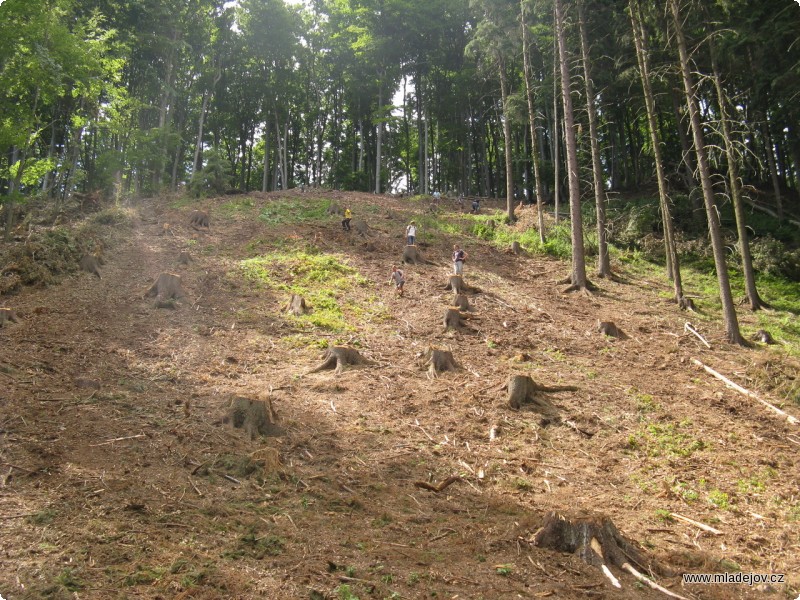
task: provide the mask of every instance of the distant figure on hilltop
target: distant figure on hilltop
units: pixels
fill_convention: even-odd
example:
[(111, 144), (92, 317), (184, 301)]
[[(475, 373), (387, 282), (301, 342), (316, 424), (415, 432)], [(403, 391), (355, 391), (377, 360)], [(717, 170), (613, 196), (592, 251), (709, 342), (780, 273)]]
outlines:
[(415, 222), (412, 220), (406, 229), (407, 245), (412, 246), (415, 244), (416, 235), (417, 229)]
[(454, 274), (459, 275), (463, 275), (463, 264), (467, 257), (467, 253), (456, 243), (453, 247), (453, 257), (452, 257), (454, 268)]
[(349, 207), (345, 207), (344, 213), (344, 217), (342, 221), (342, 226), (345, 231), (350, 231), (351, 229), (350, 222), (352, 218), (352, 214)]

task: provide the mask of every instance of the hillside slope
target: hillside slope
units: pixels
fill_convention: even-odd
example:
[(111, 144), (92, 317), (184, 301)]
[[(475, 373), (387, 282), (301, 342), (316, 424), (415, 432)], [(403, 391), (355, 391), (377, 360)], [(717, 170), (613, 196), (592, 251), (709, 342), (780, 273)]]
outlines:
[[(444, 206), (438, 220), (419, 202), (360, 194), (291, 191), (201, 202), (212, 218), (209, 232), (188, 227), (190, 208), (161, 199), (129, 209), (130, 228), (119, 231), (98, 279), (85, 273), (45, 289), (26, 289), (2, 300), (22, 318), (0, 330), (0, 536), (0, 595), (9, 600), (28, 598), (666, 598), (613, 566), (622, 588), (576, 556), (534, 546), (532, 540), (551, 510), (568, 516), (597, 511), (608, 518), (655, 563), (671, 567), (677, 576), (656, 578), (673, 592), (690, 598), (796, 597), (800, 592), (799, 429), (694, 366), (692, 357), (749, 387), (743, 375), (754, 361), (780, 361), (780, 352), (762, 347), (743, 350), (722, 342), (723, 327), (700, 328), (711, 349), (683, 328), (693, 318), (666, 299), (664, 281), (599, 281), (594, 296), (559, 293), (569, 265), (552, 259), (504, 251), (464, 234), (463, 217)], [(479, 290), (467, 295), (471, 307), (464, 331), (444, 331), (451, 248), (458, 242), (469, 252), (463, 280)], [(235, 397), (271, 401), (282, 435), (254, 439), (231, 425), (229, 405)], [(577, 389), (540, 395), (556, 407), (553, 415), (509, 408), (503, 387), (512, 374), (530, 375), (537, 384)], [(405, 224), (415, 217), (420, 224), (419, 249), (431, 263), (407, 266), (405, 295), (397, 298), (388, 278), (403, 249)], [(680, 573), (734, 572), (787, 574), (785, 585), (682, 585)], [(144, 294), (162, 271), (180, 274), (186, 295), (174, 310), (156, 308)], [(313, 373), (323, 346), (354, 346), (370, 365)], [(461, 370), (429, 377), (423, 358), (430, 347), (450, 349)], [(365, 220), (368, 234), (342, 231), (338, 218), (319, 210), (332, 203), (353, 208), (355, 225)], [(283, 310), (292, 292), (303, 292), (314, 313), (294, 319)], [(597, 321), (613, 321), (628, 338), (609, 338), (597, 332)], [(717, 536), (669, 516), (675, 512), (722, 531)], [(432, 488), (455, 475), (461, 477), (437, 493)], [(186, 266), (177, 261), (182, 250), (193, 258)]]

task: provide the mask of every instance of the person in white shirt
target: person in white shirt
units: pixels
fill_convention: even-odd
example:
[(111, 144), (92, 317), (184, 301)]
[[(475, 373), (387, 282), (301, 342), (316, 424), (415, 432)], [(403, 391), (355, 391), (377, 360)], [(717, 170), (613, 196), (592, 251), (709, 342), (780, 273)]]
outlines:
[(411, 221), (409, 225), (407, 226), (406, 231), (407, 241), (407, 245), (412, 246), (415, 244), (415, 241), (417, 229), (415, 221)]

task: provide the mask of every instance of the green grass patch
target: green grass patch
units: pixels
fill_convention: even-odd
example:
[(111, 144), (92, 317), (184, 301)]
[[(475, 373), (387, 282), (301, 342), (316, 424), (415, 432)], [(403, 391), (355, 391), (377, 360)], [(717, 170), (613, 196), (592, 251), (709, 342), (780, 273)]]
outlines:
[(270, 202), (263, 207), (258, 218), (271, 226), (283, 225), (289, 223), (304, 223), (325, 221), (331, 218), (327, 211), (331, 205), (331, 200), (303, 199), (279, 199)]
[(666, 456), (689, 457), (695, 452), (706, 448), (705, 442), (695, 438), (686, 431), (691, 423), (684, 421), (680, 423), (650, 423), (641, 430), (629, 437), (628, 445), (631, 449), (644, 451), (648, 455), (652, 457)]
[(219, 208), (220, 214), (225, 217), (232, 217), (236, 215), (252, 212), (255, 208), (255, 201), (249, 197), (245, 197), (241, 198), (237, 198), (224, 203)]
[(246, 260), (241, 263), (246, 276), (253, 281), (272, 289), (285, 292), (289, 295), (296, 294), (304, 297), (311, 310), (309, 314), (287, 317), (297, 325), (307, 328), (318, 328), (337, 333), (356, 330), (356, 320), (368, 320), (381, 314), (380, 304), (374, 302), (365, 307), (347, 294), (357, 286), (366, 286), (370, 281), (360, 275), (356, 269), (348, 265), (343, 255), (314, 253), (297, 250), (290, 250), (286, 252), (275, 252)]

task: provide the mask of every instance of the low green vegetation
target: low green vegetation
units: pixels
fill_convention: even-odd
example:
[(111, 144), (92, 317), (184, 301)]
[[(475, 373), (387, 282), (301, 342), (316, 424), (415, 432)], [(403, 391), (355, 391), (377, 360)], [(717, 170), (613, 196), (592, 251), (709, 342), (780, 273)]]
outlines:
[(364, 303), (354, 300), (348, 293), (357, 286), (365, 286), (370, 282), (359, 274), (357, 270), (349, 265), (343, 255), (317, 253), (301, 250), (289, 250), (282, 252), (273, 252), (243, 261), (241, 265), (246, 276), (253, 281), (268, 288), (286, 293), (287, 302), (292, 293), (302, 296), (311, 309), (308, 314), (286, 317), (302, 328), (318, 328), (337, 333), (342, 333), (356, 330), (357, 321), (381, 317), (382, 309), (378, 302)]
[(291, 200), (285, 199), (278, 199), (270, 201), (262, 208), (258, 218), (269, 226), (276, 226), (291, 223), (299, 223), (320, 222), (329, 220), (328, 210), (331, 205), (330, 200), (292, 198)]
[(630, 435), (628, 441), (628, 447), (634, 450), (641, 451), (652, 457), (669, 456), (681, 457), (685, 458), (690, 456), (695, 452), (706, 448), (705, 442), (692, 436), (688, 430), (691, 424), (688, 420), (677, 423), (650, 423), (636, 433)]

